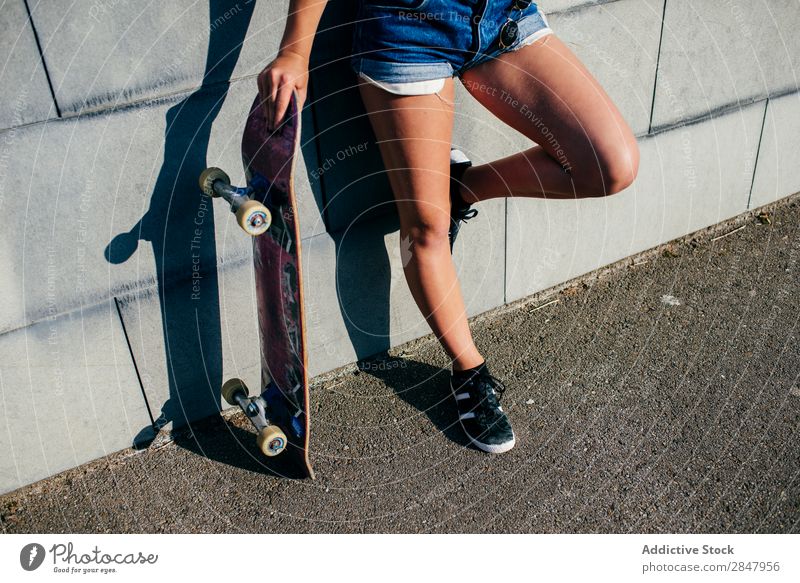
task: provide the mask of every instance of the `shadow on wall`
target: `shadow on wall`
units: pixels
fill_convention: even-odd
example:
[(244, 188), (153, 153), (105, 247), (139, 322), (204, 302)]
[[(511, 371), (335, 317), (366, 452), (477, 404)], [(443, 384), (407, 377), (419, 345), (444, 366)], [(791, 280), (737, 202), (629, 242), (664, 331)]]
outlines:
[(392, 273), (384, 239), (387, 234), (398, 230), (395, 206), (378, 148), (357, 87), (357, 76), (350, 67), (353, 27), (358, 3), (347, 0), (330, 0), (323, 14), (311, 56), (309, 100), (313, 105), (319, 169), (308, 168), (312, 184), (318, 182), (324, 195), (324, 216), (327, 228), (336, 246), (336, 280), (338, 305), (356, 356), (360, 360), (390, 349), (390, 292)]
[[(117, 235), (107, 246), (105, 259), (114, 264), (126, 262), (136, 250), (140, 242), (145, 241), (153, 245), (169, 388), (169, 395), (152, 427), (143, 428), (135, 440), (136, 445), (154, 437), (153, 433), (171, 421), (176, 428), (219, 411), (222, 375), (221, 331), (215, 234), (211, 199), (200, 195), (196, 180), (205, 166), (211, 128), (227, 96), (231, 75), (238, 59), (252, 15), (254, 3), (242, 3), (234, 16), (227, 19), (222, 27), (211, 28), (203, 83), (197, 90), (167, 111), (165, 128), (164, 160), (156, 180), (147, 212), (129, 232)], [(228, 0), (209, 0), (210, 22), (216, 22), (231, 7)], [(199, 262), (199, 277), (193, 277), (193, 268)], [(146, 342), (146, 338), (131, 340)], [(199, 231), (196, 220), (202, 224)]]
[[(215, 234), (211, 200), (199, 193), (196, 179), (205, 167), (211, 128), (221, 108), (252, 17), (254, 3), (241, 3), (234, 17), (227, 20), (225, 26), (211, 29), (203, 84), (196, 91), (169, 109), (166, 115), (164, 160), (155, 183), (148, 210), (129, 231), (115, 236), (106, 249), (106, 261), (117, 265), (129, 260), (143, 241), (153, 245), (169, 393), (157, 417), (134, 438), (135, 445), (148, 446), (159, 429), (171, 422), (176, 428), (219, 412), (222, 377), (222, 348)], [(390, 346), (389, 294), (392, 275), (384, 241), (386, 234), (398, 229), (390, 188), (349, 62), (355, 2), (332, 0), (324, 13), (312, 55), (309, 93), (304, 112), (304, 150), (307, 160), (320, 159), (320, 168), (307, 168), (312, 189), (324, 193), (316, 198), (336, 246), (337, 300), (358, 359), (386, 351)], [(238, 448), (252, 440), (232, 426), (227, 429), (235, 437), (230, 447), (213, 448), (188, 438), (176, 442), (184, 448), (234, 464), (231, 447)], [(215, 21), (229, 9), (229, 0), (209, 0), (210, 22)], [(191, 274), (200, 259), (200, 284)], [(257, 467), (286, 475), (278, 468), (266, 468), (259, 462)], [(131, 300), (122, 300), (120, 306), (123, 315)], [(197, 217), (202, 217), (201, 235), (197, 234)]]

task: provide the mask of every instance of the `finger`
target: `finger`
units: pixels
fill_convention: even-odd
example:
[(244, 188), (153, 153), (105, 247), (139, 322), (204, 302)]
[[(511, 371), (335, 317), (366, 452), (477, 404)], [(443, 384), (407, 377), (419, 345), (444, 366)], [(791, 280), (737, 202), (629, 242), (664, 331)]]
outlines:
[(270, 117), (269, 130), (274, 131), (277, 121), (276, 106), (280, 89), (280, 79), (282, 75), (273, 72), (270, 84), (270, 94), (268, 107), (270, 111)]
[(283, 121), (291, 99), (293, 88), (290, 84), (284, 84), (281, 88), (277, 96), (275, 111), (275, 127), (278, 127)]
[(275, 115), (274, 108), (275, 110), (275, 93), (277, 89), (277, 85), (273, 77), (272, 70), (265, 78), (264, 97), (264, 111), (266, 112), (267, 122), (267, 128), (271, 131), (274, 123)]

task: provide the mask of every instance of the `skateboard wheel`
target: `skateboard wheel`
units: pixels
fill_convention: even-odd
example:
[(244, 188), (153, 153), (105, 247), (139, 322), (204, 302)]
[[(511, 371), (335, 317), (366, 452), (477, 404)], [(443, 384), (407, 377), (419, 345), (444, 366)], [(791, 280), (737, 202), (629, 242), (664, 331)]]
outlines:
[(222, 396), (227, 403), (231, 405), (237, 405), (236, 397), (237, 393), (243, 393), (244, 398), (249, 394), (249, 390), (242, 380), (235, 378), (229, 380), (224, 383), (221, 390)]
[(211, 167), (204, 170), (201, 174), (198, 181), (201, 191), (205, 194), (212, 197), (216, 197), (218, 196), (214, 190), (213, 185), (218, 180), (227, 185), (231, 184), (230, 179), (224, 171), (215, 167)]
[(246, 232), (252, 236), (257, 236), (262, 234), (270, 227), (272, 218), (269, 210), (262, 204), (257, 201), (249, 200), (242, 204), (236, 212), (237, 221), (240, 227)]
[(276, 426), (272, 425), (262, 429), (259, 433), (257, 442), (260, 449), (264, 455), (271, 457), (278, 455), (284, 450), (287, 444), (287, 439), (284, 433)]

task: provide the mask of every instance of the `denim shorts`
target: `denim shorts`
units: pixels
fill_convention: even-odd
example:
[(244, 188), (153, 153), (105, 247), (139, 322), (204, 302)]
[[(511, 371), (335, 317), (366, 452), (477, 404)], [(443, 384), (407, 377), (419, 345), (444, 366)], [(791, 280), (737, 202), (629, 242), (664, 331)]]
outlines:
[[(552, 32), (544, 14), (533, 1), (524, 9), (514, 9), (515, 0), (359, 0), (359, 9), (354, 31), (351, 65), (355, 72), (371, 80), (393, 85), (442, 79), (461, 75), (470, 68), (496, 57), (503, 53), (516, 50)], [(500, 29), (509, 20), (515, 21), (520, 31), (516, 39), (510, 46), (500, 47)]]

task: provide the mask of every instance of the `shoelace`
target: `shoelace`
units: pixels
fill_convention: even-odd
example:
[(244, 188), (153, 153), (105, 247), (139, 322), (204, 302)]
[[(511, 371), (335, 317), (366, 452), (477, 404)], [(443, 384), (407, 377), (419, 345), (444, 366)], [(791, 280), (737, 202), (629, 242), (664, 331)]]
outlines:
[(489, 374), (478, 375), (476, 387), (482, 396), (495, 402), (491, 404), (496, 407), (499, 407), (500, 400), (506, 389), (505, 385), (497, 378)]
[(460, 209), (456, 210), (454, 214), (456, 219), (465, 222), (473, 218), (478, 214), (478, 210), (467, 206), (467, 209)]
[(499, 402), (506, 389), (505, 385), (498, 379), (489, 374), (482, 374), (474, 376), (472, 380), (466, 382), (473, 384), (473, 389), (476, 402), (471, 412), (479, 421), (491, 423), (496, 419), (503, 415)]

